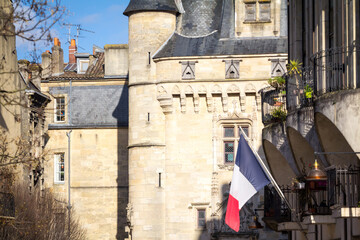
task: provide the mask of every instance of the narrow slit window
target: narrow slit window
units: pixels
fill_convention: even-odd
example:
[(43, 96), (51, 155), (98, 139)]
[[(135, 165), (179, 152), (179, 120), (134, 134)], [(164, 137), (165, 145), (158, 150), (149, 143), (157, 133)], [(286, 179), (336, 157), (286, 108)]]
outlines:
[(200, 228), (205, 228), (206, 226), (206, 213), (205, 209), (198, 209), (197, 212), (197, 227)]

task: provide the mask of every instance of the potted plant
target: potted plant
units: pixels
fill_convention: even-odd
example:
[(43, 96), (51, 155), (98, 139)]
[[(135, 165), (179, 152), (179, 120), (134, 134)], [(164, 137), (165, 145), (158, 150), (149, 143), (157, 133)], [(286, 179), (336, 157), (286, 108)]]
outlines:
[(271, 112), (271, 115), (273, 120), (276, 121), (282, 122), (286, 120), (286, 116), (287, 116), (286, 112), (281, 106), (276, 108)]
[(313, 90), (308, 84), (307, 84), (304, 89), (305, 93), (305, 96), (307, 99), (311, 99), (312, 98)]
[(282, 77), (281, 76), (277, 76), (277, 77), (270, 78), (268, 81), (269, 85), (270, 85), (275, 88), (277, 89), (281, 89), (285, 87), (285, 79)]

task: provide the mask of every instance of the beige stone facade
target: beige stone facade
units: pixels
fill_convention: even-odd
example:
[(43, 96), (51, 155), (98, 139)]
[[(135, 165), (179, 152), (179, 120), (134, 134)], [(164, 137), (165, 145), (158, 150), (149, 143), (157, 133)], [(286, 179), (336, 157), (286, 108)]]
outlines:
[[(129, 14), (129, 169), (129, 239), (195, 239), (210, 239), (216, 231), (227, 231), (221, 228), (225, 209), (220, 207), (228, 190), (232, 175), (233, 162), (226, 163), (224, 157), (224, 127), (234, 127), (235, 133), (234, 140), (236, 152), (238, 137), (238, 126), (248, 128), (249, 136), (254, 147), (261, 153), (261, 131), (263, 127), (261, 116), (261, 100), (258, 91), (268, 85), (267, 80), (271, 77), (272, 67), (271, 59), (286, 59), (286, 53), (240, 54), (224, 54), (197, 56), (169, 56), (157, 57), (177, 33), (175, 29), (176, 15), (170, 12), (154, 11), (139, 11)], [(241, 36), (252, 37), (274, 36), (274, 29), (279, 27), (280, 22), (273, 15), (267, 31), (256, 32), (260, 23), (250, 24), (243, 28)], [(226, 77), (228, 61), (238, 62), (239, 77), (231, 78)], [(206, 226), (198, 226), (198, 210), (205, 210)], [(254, 208), (262, 208), (263, 198), (260, 193), (253, 200)], [(280, 1), (273, 1), (274, 13), (280, 19)], [(280, 238), (271, 231), (263, 231), (260, 235), (262, 239), (269, 237)], [(188, 62), (192, 64), (191, 70), (195, 75), (189, 78), (184, 77)], [(234, 1), (238, 4), (243, 1)], [(250, 238), (244, 235), (244, 239)]]
[[(273, 60), (285, 62), (286, 58), (286, 36), (280, 30), (282, 24), (280, 20), (282, 1), (271, 1), (272, 14), (269, 22), (255, 22), (242, 27), (241, 33), (218, 41), (219, 45), (234, 42), (233, 49), (242, 46), (240, 50), (209, 54), (185, 53), (187, 47), (181, 48), (182, 56), (164, 53), (175, 37), (183, 38), (187, 41), (200, 41), (197, 34), (189, 38), (185, 28), (186, 16), (180, 19), (182, 5), (187, 12), (192, 1), (167, 1), (172, 6), (176, 6), (179, 11), (153, 9), (135, 10), (125, 14), (129, 16), (129, 45), (106, 45), (104, 53), (105, 65), (104, 75), (91, 78), (91, 75), (54, 75), (42, 80), (42, 89), (50, 93), (53, 98), (65, 97), (64, 122), (54, 122), (56, 100), (49, 109), (49, 139), (48, 148), (51, 152), (47, 168), (45, 183), (67, 202), (68, 196), (68, 161), (70, 152), (71, 170), (70, 181), (71, 203), (88, 234), (88, 239), (131, 239), (135, 240), (158, 239), (223, 239), (227, 233), (230, 238), (247, 239), (254, 237), (277, 239), (284, 237), (270, 230), (254, 231), (248, 229), (256, 210), (263, 207), (263, 197), (261, 193), (255, 196), (242, 215), (243, 228), (240, 233), (231, 232), (223, 223), (225, 210), (222, 206), (228, 192), (232, 174), (234, 157), (239, 137), (239, 126), (246, 128), (253, 145), (262, 154), (261, 141), (262, 120), (259, 90), (265, 87), (274, 70)], [(108, 125), (99, 121), (101, 112), (91, 106), (97, 104), (97, 95), (103, 104), (113, 101), (107, 94), (105, 99), (101, 92), (111, 91), (115, 85), (121, 91), (128, 88), (128, 125)], [(54, 156), (61, 153), (64, 157), (64, 180), (59, 183), (55, 178)], [(108, 107), (112, 116), (120, 110), (123, 95)], [(222, 1), (211, 1), (204, 4), (219, 11)], [(225, 144), (233, 144), (229, 159), (225, 161)], [(232, 128), (235, 136), (225, 139), (225, 128)], [(234, 33), (239, 26), (223, 24)], [(233, 5), (232, 14), (228, 21), (235, 23), (235, 9)], [(203, 37), (212, 37), (212, 31), (205, 33)], [(251, 36), (259, 42), (251, 44)], [(195, 2), (194, 11), (200, 7)], [(258, 32), (263, 26), (267, 31)], [(198, 31), (203, 32), (199, 24)], [(86, 103), (86, 96), (91, 96)], [(70, 139), (70, 150), (67, 144)], [(235, 3), (243, 4), (242, 0)]]

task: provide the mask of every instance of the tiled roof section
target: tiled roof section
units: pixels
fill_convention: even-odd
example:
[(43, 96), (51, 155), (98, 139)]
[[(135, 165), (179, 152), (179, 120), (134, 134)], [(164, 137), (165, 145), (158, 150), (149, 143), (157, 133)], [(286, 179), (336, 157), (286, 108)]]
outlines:
[(96, 52), (94, 56), (95, 59), (92, 65), (89, 66), (85, 74), (77, 74), (77, 72), (67, 71), (66, 71), (62, 74), (58, 76), (52, 76), (46, 79), (51, 81), (53, 80), (57, 80), (82, 79), (95, 79), (104, 78), (104, 60), (105, 60), (103, 52)]
[(128, 6), (124, 12), (123, 14), (127, 16), (135, 12), (142, 11), (162, 11), (178, 13), (178, 10), (174, 1), (175, 0), (131, 0)]
[(99, 52), (95, 53), (96, 60), (95, 60), (96, 62), (90, 66), (88, 68), (85, 74), (85, 75), (94, 76), (104, 76), (104, 52)]
[(220, 32), (216, 32), (204, 37), (199, 37), (195, 38), (191, 37), (186, 37), (175, 33), (163, 47), (158, 52), (154, 57), (154, 59), (158, 58), (167, 57), (196, 56), (230, 55), (260, 54), (283, 53), (287, 53), (287, 38), (256, 38), (240, 39), (234, 38), (224, 39), (220, 39)]
[(221, 15), (223, 0), (204, 0), (200, 1), (188, 0), (182, 0), (182, 4), (185, 11), (185, 13), (183, 13), (181, 18), (178, 18), (178, 26), (180, 24), (181, 34), (187, 36), (201, 36), (209, 34), (214, 31), (219, 29), (221, 22)]

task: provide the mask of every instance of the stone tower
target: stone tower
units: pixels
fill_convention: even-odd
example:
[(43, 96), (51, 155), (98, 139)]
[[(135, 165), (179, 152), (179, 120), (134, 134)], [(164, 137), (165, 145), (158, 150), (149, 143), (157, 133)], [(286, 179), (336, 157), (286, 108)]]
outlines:
[[(124, 14), (129, 17), (129, 177), (128, 231), (132, 240), (145, 240), (149, 239), (164, 240), (189, 240), (222, 239), (226, 236), (256, 236), (244, 225), (239, 233), (231, 232), (223, 221), (226, 208), (222, 207), (227, 195), (232, 173), (239, 135), (239, 126), (246, 130), (255, 148), (261, 150), (261, 102), (259, 90), (267, 86), (267, 81), (275, 72), (281, 74), (285, 67), (287, 41), (282, 22), (286, 15), (286, 0), (234, 0), (131, 0)], [(242, 223), (252, 218), (254, 209), (264, 208), (261, 193), (250, 204), (248, 214), (242, 213)], [(278, 235), (270, 237), (271, 232), (263, 231), (259, 239), (281, 239)]]
[(173, 0), (162, 0), (158, 1), (150, 0), (132, 0), (123, 14), (129, 16), (129, 107), (129, 138), (128, 142), (129, 146), (129, 197), (130, 201), (129, 210), (133, 235), (133, 239), (163, 239), (164, 217), (164, 195), (163, 188), (159, 187), (160, 176), (163, 170), (165, 145), (164, 144), (164, 117), (156, 98), (156, 93), (157, 89), (155, 76), (156, 72), (156, 67), (152, 59), (153, 55), (175, 30), (177, 9)]

